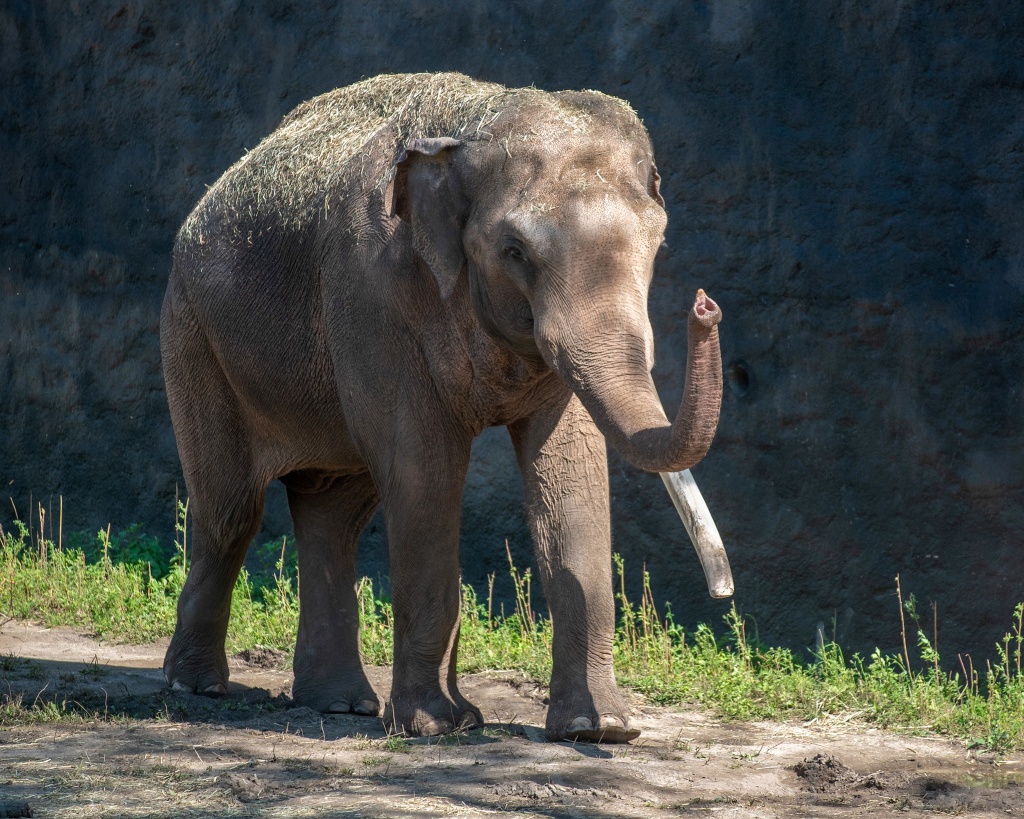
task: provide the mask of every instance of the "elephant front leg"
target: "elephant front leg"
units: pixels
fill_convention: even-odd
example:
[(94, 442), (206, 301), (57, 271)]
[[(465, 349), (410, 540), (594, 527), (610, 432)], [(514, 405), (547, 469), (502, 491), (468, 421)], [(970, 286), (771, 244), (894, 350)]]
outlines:
[(386, 488), (382, 495), (389, 543), (394, 624), (394, 663), (391, 695), (383, 716), (389, 730), (414, 735), (436, 735), (483, 725), (480, 711), (459, 694), (456, 671), (461, 591), (459, 565), (459, 522), (462, 487), (469, 459), (469, 440), (450, 446), (437, 440), (436, 432), (433, 441), (394, 454), (385, 474), (378, 479), (378, 485)]
[(609, 498), (606, 449), (604, 439), (576, 397), (569, 395), (562, 404), (509, 427), (523, 476), (527, 510), (542, 583), (553, 621), (553, 667), (545, 735), (551, 740), (626, 742), (638, 737), (640, 732), (630, 728), (626, 706), (616, 684), (613, 665), (614, 618), (611, 561)]
[(323, 712), (376, 716), (379, 712), (379, 700), (364, 671), (359, 646), (359, 606), (356, 594), (357, 552), (359, 536), (373, 514), (378, 502), (377, 491), (369, 474), (343, 477), (315, 491), (303, 491), (301, 487), (289, 484), (288, 497), (296, 535), (301, 583), (300, 612), (294, 663), (294, 700)]

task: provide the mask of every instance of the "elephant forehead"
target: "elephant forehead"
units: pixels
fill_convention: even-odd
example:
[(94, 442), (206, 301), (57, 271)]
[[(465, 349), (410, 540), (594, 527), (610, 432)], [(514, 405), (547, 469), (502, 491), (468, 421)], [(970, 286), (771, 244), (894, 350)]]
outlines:
[(656, 207), (638, 207), (635, 200), (616, 194), (617, 192), (593, 189), (566, 197), (559, 222), (583, 243), (613, 246), (620, 245), (632, 247), (646, 239), (654, 240), (653, 232), (658, 228), (657, 221), (653, 218)]
[(665, 227), (665, 213), (635, 180), (617, 184), (608, 179), (600, 169), (580, 172), (537, 185), (524, 196), (513, 212), (521, 219), (533, 222), (553, 222), (577, 233), (607, 233), (621, 237), (633, 236), (637, 232), (660, 232)]
[(539, 147), (531, 164), (535, 171), (533, 179), (537, 186), (552, 191), (618, 193), (640, 198), (646, 189), (652, 162), (650, 156), (638, 146), (622, 140), (610, 138), (606, 140), (561, 140)]
[(647, 189), (652, 163), (649, 142), (630, 139), (611, 127), (595, 127), (587, 135), (541, 127), (537, 122), (521, 123), (507, 134), (473, 142), (474, 150), (479, 152), (479, 167), (492, 184), (507, 185), (517, 193), (533, 192), (554, 186), (582, 191), (597, 187), (633, 188), (639, 194)]
[(665, 213), (649, 199), (646, 206), (637, 207), (636, 203), (612, 191), (591, 190), (584, 193), (563, 191), (557, 204), (548, 204), (554, 196), (538, 201), (532, 200), (510, 210), (502, 221), (502, 229), (516, 234), (527, 242), (538, 256), (565, 264), (564, 254), (594, 253), (605, 255), (625, 255), (631, 257), (645, 257), (652, 254), (660, 241), (665, 225)]

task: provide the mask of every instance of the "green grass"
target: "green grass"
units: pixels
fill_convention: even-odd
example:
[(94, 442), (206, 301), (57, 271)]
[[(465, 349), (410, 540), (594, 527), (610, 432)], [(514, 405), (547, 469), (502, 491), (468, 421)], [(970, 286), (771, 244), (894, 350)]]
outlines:
[[(981, 671), (962, 661), (959, 672), (945, 673), (920, 621), (913, 595), (904, 601), (899, 586), (904, 643), (903, 655), (844, 656), (838, 644), (823, 642), (808, 662), (787, 649), (760, 646), (747, 637), (745, 620), (733, 608), (727, 616), (722, 637), (705, 624), (689, 630), (656, 610), (646, 573), (639, 605), (626, 598), (625, 569), (618, 557), (620, 619), (614, 652), (619, 681), (659, 704), (699, 703), (730, 719), (814, 719), (841, 715), (904, 730), (928, 730), (962, 739), (969, 745), (1004, 752), (1024, 748), (1024, 676), (1021, 669), (1024, 639), (1024, 603), (1014, 609), (1009, 630)], [(178, 534), (171, 558), (164, 556), (157, 543), (134, 527), (112, 536), (109, 531), (52, 542), (16, 521), (13, 533), (0, 530), (0, 616), (38, 620), (48, 626), (84, 626), (106, 640), (141, 643), (172, 634), (176, 603), (187, 569), (187, 507), (180, 504)], [(462, 672), (515, 668), (541, 681), (550, 676), (551, 622), (532, 610), (530, 571), (522, 573), (509, 561), (517, 599), (514, 613), (494, 615), (491, 596), (483, 603), (470, 586), (463, 589), (459, 666)], [(227, 650), (233, 653), (256, 645), (292, 650), (298, 621), (298, 580), (293, 558), (282, 542), (262, 547), (264, 553), (278, 555), (274, 568), (253, 577), (243, 570), (234, 589)], [(390, 603), (365, 577), (358, 587), (362, 624), (362, 649), (365, 660), (378, 665), (392, 662), (392, 612)], [(906, 645), (906, 612), (923, 667), (914, 669)], [(62, 705), (36, 703), (34, 719), (53, 719), (63, 714)], [(12, 709), (31, 710), (9, 699), (0, 701), (0, 709)]]

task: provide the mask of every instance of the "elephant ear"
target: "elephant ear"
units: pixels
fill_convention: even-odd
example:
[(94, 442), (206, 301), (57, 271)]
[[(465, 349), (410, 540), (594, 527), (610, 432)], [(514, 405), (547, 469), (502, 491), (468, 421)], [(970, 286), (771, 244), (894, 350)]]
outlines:
[(385, 205), (391, 216), (397, 216), (411, 225), (414, 250), (424, 261), (435, 276), (443, 299), (447, 299), (453, 289), (466, 262), (461, 240), (461, 232), (466, 216), (467, 204), (453, 169), (453, 150), (463, 144), (459, 140), (447, 137), (411, 140), (397, 160), (393, 177), (385, 196)]
[(665, 201), (661, 194), (660, 189), (661, 178), (656, 165), (652, 162), (650, 170), (650, 174), (648, 184), (648, 191), (650, 196), (663, 208), (665, 207)]

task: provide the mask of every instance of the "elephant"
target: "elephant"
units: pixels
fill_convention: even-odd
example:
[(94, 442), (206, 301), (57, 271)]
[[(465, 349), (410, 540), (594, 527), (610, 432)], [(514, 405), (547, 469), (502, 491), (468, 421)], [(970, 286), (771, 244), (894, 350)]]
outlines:
[[(662, 472), (689, 468), (705, 455), (716, 431), (722, 391), (718, 304), (699, 290), (688, 313), (685, 389), (674, 419), (667, 418), (651, 378), (655, 342), (647, 311), (648, 291), (667, 219), (649, 135), (628, 103), (598, 92), (513, 89), (449, 73), (378, 76), (319, 96), (299, 106), (210, 187), (178, 231), (160, 322), (161, 354), (169, 406), (192, 515), (191, 562), (163, 669), (169, 686), (214, 697), (227, 691), (225, 644), (232, 588), (261, 521), (266, 488), (275, 478), (285, 484), (295, 535), (301, 586), (294, 664), (293, 699), (321, 712), (381, 716), (390, 730), (430, 736), (483, 725), (481, 711), (460, 694), (456, 678), (460, 601), (459, 537), (461, 496), (473, 439), (490, 426), (506, 426), (521, 470), (528, 522), (553, 627), (552, 672), (545, 730), (548, 740), (628, 741), (636, 737), (613, 668), (614, 609), (606, 441), (638, 469)], [(393, 683), (384, 709), (361, 664), (356, 583), (357, 540), (380, 504), (389, 545), (394, 622)]]

